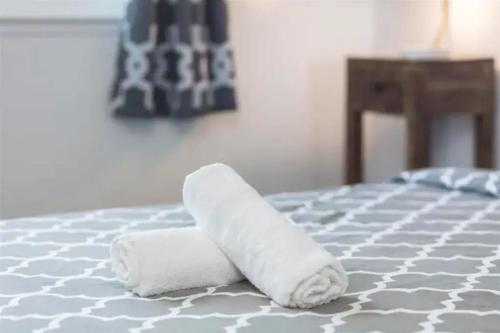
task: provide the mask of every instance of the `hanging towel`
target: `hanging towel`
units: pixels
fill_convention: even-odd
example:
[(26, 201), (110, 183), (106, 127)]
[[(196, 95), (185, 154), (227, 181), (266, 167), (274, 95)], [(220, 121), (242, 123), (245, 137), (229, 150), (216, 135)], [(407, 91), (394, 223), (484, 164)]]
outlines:
[(333, 256), (317, 243), (299, 227), (294, 225), (269, 204), (231, 168), (222, 164), (213, 164), (202, 168), (186, 177), (183, 190), (184, 204), (198, 224), (215, 243), (219, 246), (250, 282), (280, 305), (290, 307), (309, 308), (326, 303), (340, 296), (345, 292), (348, 283), (346, 274), (339, 262)]
[(224, 254), (198, 227), (186, 227), (126, 233), (115, 237), (111, 246), (111, 261), (112, 269), (118, 280), (128, 288), (141, 296), (147, 296), (159, 294), (169, 291), (197, 287), (224, 285), (242, 280), (243, 276)]
[(166, 116), (179, 118), (198, 115), (213, 111), (236, 109), (233, 57), (228, 37), (226, 4), (224, 0), (129, 0), (125, 17), (121, 25), (121, 29), (115, 77), (111, 100), (111, 109), (117, 116), (140, 117)]

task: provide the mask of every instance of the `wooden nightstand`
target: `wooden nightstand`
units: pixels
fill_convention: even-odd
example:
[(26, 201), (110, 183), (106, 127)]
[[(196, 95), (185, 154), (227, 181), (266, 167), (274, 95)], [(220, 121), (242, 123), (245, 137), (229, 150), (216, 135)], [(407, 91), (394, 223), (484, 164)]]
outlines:
[(400, 114), (406, 117), (407, 125), (407, 169), (413, 169), (429, 166), (429, 149), (431, 117), (460, 113), (471, 114), (475, 119), (475, 159), (477, 167), (493, 168), (493, 161), (495, 98), (495, 72), (493, 59), (447, 60), (367, 59), (357, 58), (349, 58), (347, 62), (347, 75), (348, 79), (347, 94), (346, 168), (345, 182), (349, 184), (361, 182), (363, 177), (362, 116), (365, 111), (382, 112), (392, 114)]

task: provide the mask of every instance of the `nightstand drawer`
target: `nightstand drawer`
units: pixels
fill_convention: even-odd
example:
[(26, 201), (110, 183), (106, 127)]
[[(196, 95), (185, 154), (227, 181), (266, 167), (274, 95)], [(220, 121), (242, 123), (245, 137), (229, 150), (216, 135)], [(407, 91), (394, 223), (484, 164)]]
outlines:
[(403, 108), (403, 94), (401, 81), (399, 71), (395, 68), (378, 68), (371, 66), (363, 66), (354, 62), (350, 62), (348, 68), (348, 74), (349, 80), (348, 85), (349, 93), (348, 97), (353, 109), (361, 111), (366, 110), (376, 110), (381, 112), (394, 113), (401, 113)]

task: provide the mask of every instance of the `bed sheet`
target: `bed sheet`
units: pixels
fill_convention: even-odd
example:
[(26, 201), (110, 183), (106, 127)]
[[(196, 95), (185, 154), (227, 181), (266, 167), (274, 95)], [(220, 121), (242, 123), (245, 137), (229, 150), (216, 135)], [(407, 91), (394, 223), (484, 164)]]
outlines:
[(350, 285), (345, 296), (331, 303), (309, 310), (284, 309), (271, 301), (247, 282), (226, 286), (183, 290), (151, 298), (140, 298), (125, 290), (114, 278), (110, 270), (109, 245), (114, 235), (128, 231), (193, 225), (193, 220), (182, 206), (123, 208), (0, 221), (0, 331), (5, 332), (164, 332), (388, 332), (500, 332), (500, 199), (491, 196), (421, 184), (400, 178), (400, 182), (344, 187), (329, 190), (269, 195), (268, 200), (278, 209), (300, 225), (329, 251), (340, 259), (349, 276)]

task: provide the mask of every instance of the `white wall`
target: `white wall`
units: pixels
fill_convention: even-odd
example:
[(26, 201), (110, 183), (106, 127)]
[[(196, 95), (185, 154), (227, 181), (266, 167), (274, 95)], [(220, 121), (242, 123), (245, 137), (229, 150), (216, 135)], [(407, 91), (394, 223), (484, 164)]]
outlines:
[(372, 50), (373, 7), (371, 1), (343, 1), (321, 0), (295, 1), (230, 1), (231, 33), (236, 54), (239, 106), (238, 112), (214, 114), (189, 121), (115, 119), (105, 107), (112, 73), (117, 33), (117, 22), (101, 22), (69, 21), (64, 22), (20, 21), (0, 23), (0, 116), (1, 216), (7, 217), (104, 207), (149, 204), (179, 201), (183, 175), (201, 165), (215, 161), (227, 162), (236, 168), (263, 193), (309, 189), (342, 183), (344, 58), (347, 53), (364, 54)]
[[(430, 43), (437, 24), (438, 2), (413, 0), (231, 0), (230, 5), (231, 31), (236, 57), (239, 103), (238, 112), (214, 114), (190, 121), (114, 119), (106, 109), (106, 100), (112, 73), (117, 33), (117, 22), (55, 21), (32, 21), (0, 22), (0, 216), (7, 217), (104, 207), (149, 204), (179, 201), (183, 175), (201, 165), (215, 161), (229, 162), (263, 193), (309, 189), (342, 184), (343, 171), (344, 99), (344, 59), (347, 54), (397, 54), (407, 44)], [(459, 53), (499, 54), (500, 2), (492, 0), (452, 0), (453, 50)], [(379, 181), (404, 169), (404, 121), (400, 118), (371, 116), (367, 116), (367, 181)], [(433, 160), (435, 165), (470, 165), (472, 160), (472, 123), (466, 118), (440, 120), (433, 132)], [(497, 161), (500, 156), (500, 141), (497, 142)]]

